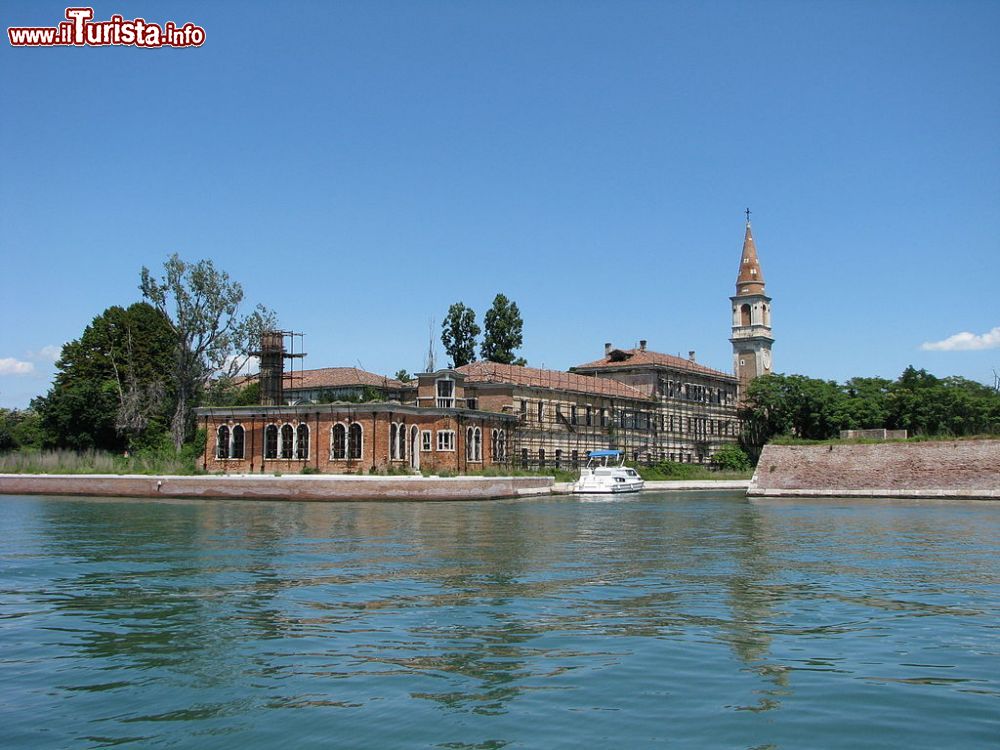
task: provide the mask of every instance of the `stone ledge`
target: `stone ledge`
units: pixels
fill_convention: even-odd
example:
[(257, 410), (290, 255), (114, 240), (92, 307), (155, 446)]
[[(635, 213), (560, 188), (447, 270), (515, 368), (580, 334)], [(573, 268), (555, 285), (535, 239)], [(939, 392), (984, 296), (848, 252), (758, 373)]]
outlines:
[(0, 494), (13, 495), (33, 494), (149, 498), (214, 498), (323, 501), (384, 500), (477, 500), (507, 498), (531, 493), (548, 494), (554, 481), (551, 477), (455, 477), (307, 475), (283, 476), (255, 476), (90, 475), (1, 474), (0, 479)]

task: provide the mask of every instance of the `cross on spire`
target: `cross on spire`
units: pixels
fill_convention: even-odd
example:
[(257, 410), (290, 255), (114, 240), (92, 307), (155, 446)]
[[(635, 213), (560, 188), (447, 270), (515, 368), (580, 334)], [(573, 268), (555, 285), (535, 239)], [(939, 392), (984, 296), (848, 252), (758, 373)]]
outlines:
[(750, 216), (751, 212), (749, 208), (746, 208), (745, 212), (746, 214), (746, 220), (749, 225), (750, 222)]

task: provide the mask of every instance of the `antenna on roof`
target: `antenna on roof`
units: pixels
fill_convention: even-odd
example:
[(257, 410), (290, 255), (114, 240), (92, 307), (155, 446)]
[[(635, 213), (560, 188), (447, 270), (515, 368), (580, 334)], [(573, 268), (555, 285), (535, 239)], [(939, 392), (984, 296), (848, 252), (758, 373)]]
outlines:
[(435, 361), (434, 342), (433, 331), (434, 321), (432, 317), (429, 321), (429, 345), (425, 365), (425, 372), (435, 372)]

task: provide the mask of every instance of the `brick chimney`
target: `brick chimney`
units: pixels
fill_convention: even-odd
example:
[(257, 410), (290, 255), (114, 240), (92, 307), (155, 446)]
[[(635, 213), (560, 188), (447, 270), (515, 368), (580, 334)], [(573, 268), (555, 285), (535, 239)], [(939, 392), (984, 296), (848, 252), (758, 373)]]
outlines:
[(640, 351), (646, 351), (647, 347), (647, 340), (641, 340), (640, 339), (639, 344)]
[(695, 354), (696, 354), (695, 350), (689, 350), (689, 359), (692, 363), (696, 361)]

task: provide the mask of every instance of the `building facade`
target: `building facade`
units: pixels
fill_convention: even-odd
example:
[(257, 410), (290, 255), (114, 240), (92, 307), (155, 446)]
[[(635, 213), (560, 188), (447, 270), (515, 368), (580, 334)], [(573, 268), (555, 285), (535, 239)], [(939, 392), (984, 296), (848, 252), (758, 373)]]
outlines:
[(336, 474), (403, 473), (418, 472), (454, 474), (476, 472), (498, 464), (505, 465), (508, 436), (516, 426), (515, 417), (456, 406), (449, 408), (426, 407), (379, 401), (359, 404), (298, 404), (290, 406), (214, 407), (197, 409), (198, 420), (208, 436), (203, 466), (206, 470), (221, 473), (302, 473), (306, 471)]
[(284, 373), (274, 406), (198, 409), (197, 414), (209, 437), (204, 462), (207, 470), (244, 473), (312, 470), (327, 473), (360, 473), (398, 471), (469, 473), (493, 467), (537, 469), (575, 469), (585, 462), (589, 450), (621, 449), (632, 462), (650, 464), (658, 462), (705, 463), (724, 445), (736, 443), (741, 432), (736, 410), (751, 379), (772, 372), (771, 299), (768, 295), (748, 220), (732, 309), (733, 375), (698, 364), (693, 350), (686, 359), (650, 350), (643, 339), (637, 348), (617, 348), (606, 342), (602, 358), (574, 366), (567, 372), (485, 362), (421, 373), (407, 383), (349, 366)]

